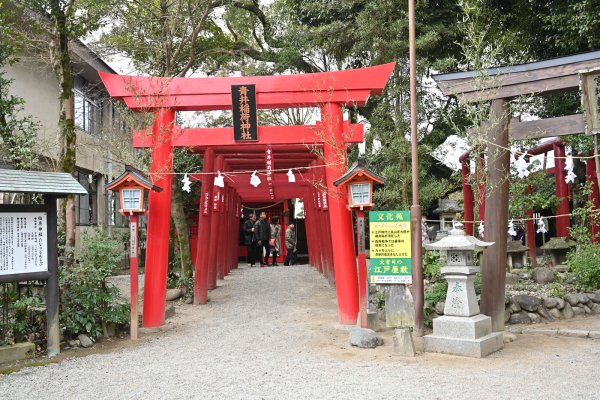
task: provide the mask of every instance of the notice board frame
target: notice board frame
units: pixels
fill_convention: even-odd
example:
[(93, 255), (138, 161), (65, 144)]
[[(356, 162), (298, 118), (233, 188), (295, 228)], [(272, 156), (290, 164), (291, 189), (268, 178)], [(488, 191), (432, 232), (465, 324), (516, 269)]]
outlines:
[(57, 219), (57, 196), (53, 195), (44, 195), (44, 205), (24, 205), (0, 204), (0, 214), (8, 212), (16, 213), (21, 212), (46, 212), (47, 236), (47, 250), (48, 272), (40, 272), (12, 274), (0, 276), (0, 283), (6, 283), (33, 280), (41, 280), (46, 281), (46, 314), (47, 336), (47, 353), (49, 357), (53, 357), (59, 354), (60, 350), (59, 318), (58, 311), (59, 304), (58, 265)]
[[(32, 280), (48, 280), (51, 274), (50, 270), (51, 260), (51, 250), (49, 245), (47, 248), (48, 271), (27, 273), (23, 273), (0, 275), (0, 283), (7, 283)], [(0, 216), (4, 213), (17, 213), (40, 212), (46, 213), (47, 246), (50, 238), (51, 230), (50, 218), (48, 218), (48, 207), (46, 204), (42, 205), (8, 205), (2, 204), (0, 207)]]

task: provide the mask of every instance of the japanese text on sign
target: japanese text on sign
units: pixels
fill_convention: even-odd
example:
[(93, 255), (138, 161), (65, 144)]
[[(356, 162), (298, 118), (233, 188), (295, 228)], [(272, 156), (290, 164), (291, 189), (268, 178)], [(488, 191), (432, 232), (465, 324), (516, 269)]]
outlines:
[(47, 214), (44, 212), (22, 212), (8, 213), (2, 212), (0, 215), (0, 275), (6, 275), (39, 272), (44, 272), (48, 270), (47, 231)]
[(371, 211), (369, 214), (370, 220), (369, 228), (370, 236), (370, 283), (380, 283), (408, 284), (412, 283), (411, 243), (410, 216), (410, 211)]
[(234, 137), (236, 141), (254, 141), (258, 140), (257, 114), (256, 107), (256, 94), (254, 85), (232, 85), (232, 104), (234, 128)]

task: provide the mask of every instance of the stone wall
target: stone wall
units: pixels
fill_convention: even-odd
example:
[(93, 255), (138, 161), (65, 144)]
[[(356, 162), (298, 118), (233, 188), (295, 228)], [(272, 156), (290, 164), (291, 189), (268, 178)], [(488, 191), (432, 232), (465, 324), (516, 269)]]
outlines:
[[(569, 319), (574, 317), (595, 314), (600, 314), (600, 290), (593, 293), (572, 293), (566, 294), (563, 298), (547, 297), (540, 297), (522, 294), (509, 297), (505, 312), (505, 322), (511, 324), (526, 324), (546, 322), (562, 319)], [(432, 319), (437, 317), (443, 315), (444, 306), (444, 302), (439, 302), (434, 305), (435, 312), (427, 317)]]

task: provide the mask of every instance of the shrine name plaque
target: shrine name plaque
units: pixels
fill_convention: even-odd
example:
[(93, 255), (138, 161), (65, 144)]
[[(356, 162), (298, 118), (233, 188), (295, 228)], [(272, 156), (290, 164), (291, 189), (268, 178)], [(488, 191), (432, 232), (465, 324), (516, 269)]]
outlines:
[(18, 274), (25, 274), (48, 271), (47, 218), (47, 212), (0, 212), (0, 276)]
[(231, 89), (232, 95), (232, 103), (234, 134), (235, 141), (258, 141), (257, 113), (255, 85), (232, 85)]

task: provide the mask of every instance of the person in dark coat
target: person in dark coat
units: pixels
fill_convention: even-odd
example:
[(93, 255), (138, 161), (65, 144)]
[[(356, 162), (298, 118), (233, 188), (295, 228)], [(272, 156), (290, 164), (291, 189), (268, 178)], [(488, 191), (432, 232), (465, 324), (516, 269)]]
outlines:
[(266, 214), (263, 210), (260, 215), (260, 219), (255, 222), (254, 229), (254, 239), (257, 244), (258, 258), (260, 262), (261, 267), (264, 267), (265, 261), (265, 257), (267, 260), (270, 254), (270, 250), (269, 241), (271, 237), (271, 232), (270, 225), (266, 218)]
[(255, 267), (257, 250), (257, 244), (254, 240), (254, 225), (256, 221), (256, 214), (250, 214), (248, 218), (244, 223), (243, 227), (244, 237), (244, 242), (247, 247), (247, 259), (249, 267)]
[(285, 233), (285, 245), (287, 250), (287, 254), (284, 262), (284, 266), (289, 266), (293, 265), (296, 261), (296, 253), (297, 237), (295, 223), (293, 220), (288, 226)]

